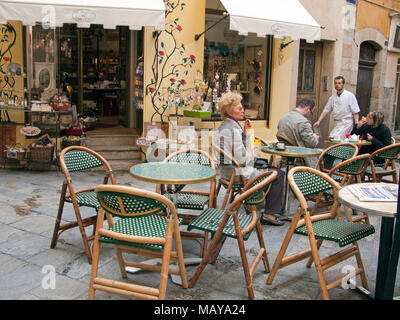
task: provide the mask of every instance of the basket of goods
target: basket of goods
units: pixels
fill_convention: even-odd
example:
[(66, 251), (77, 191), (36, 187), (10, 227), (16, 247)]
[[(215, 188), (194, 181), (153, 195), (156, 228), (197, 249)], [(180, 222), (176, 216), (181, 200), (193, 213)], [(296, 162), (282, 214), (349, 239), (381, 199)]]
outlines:
[(4, 151), (6, 155), (6, 158), (19, 160), (23, 160), (25, 158), (26, 150), (20, 143), (18, 143), (14, 145), (6, 145), (6, 149)]
[(29, 145), (30, 149), (30, 158), (32, 161), (43, 162), (51, 162), (54, 158), (54, 145), (52, 141), (48, 135), (44, 135), (38, 139), (33, 143)]
[(67, 135), (81, 136), (83, 133), (87, 131), (87, 130), (82, 119), (80, 118), (77, 120), (67, 129), (65, 131)]
[(63, 149), (70, 146), (80, 146), (82, 141), (82, 139), (78, 136), (68, 136), (64, 138), (62, 142), (62, 147)]

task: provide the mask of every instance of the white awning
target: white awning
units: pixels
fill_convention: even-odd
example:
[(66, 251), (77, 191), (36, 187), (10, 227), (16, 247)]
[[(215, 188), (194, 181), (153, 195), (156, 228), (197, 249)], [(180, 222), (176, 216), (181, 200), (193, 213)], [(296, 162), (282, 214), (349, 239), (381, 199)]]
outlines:
[(242, 35), (246, 35), (249, 33), (256, 33), (259, 37), (263, 37), (267, 35), (273, 35), (278, 38), (289, 37), (293, 40), (304, 39), (308, 42), (313, 42), (320, 39), (321, 35), (321, 28), (320, 26), (298, 0), (220, 0), (230, 16), (230, 29), (238, 31)]
[(158, 30), (163, 30), (165, 27), (165, 8), (163, 0), (67, 0), (0, 0), (0, 23), (5, 23), (9, 20), (17, 20), (21, 21), (26, 25), (35, 25), (36, 22), (41, 22), (52, 27), (61, 26), (65, 23), (76, 23), (78, 27), (90, 27), (91, 24), (101, 24), (106, 29), (114, 29), (118, 26), (128, 26), (132, 30), (138, 30), (145, 26), (151, 26)]

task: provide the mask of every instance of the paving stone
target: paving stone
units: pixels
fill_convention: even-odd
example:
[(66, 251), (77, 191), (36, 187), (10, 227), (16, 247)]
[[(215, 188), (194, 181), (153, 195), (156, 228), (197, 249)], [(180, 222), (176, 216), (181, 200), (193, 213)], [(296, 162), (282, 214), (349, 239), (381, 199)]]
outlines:
[(18, 299), (28, 292), (33, 288), (39, 286), (44, 275), (41, 271), (41, 268), (34, 265), (27, 264), (16, 269), (12, 272), (5, 275), (0, 273), (0, 300), (7, 299), (12, 299), (10, 300)]
[(39, 235), (33, 234), (13, 228), (7, 227), (4, 234), (8, 235), (5, 240), (6, 241), (1, 241), (1, 238), (4, 238), (3, 229), (0, 225), (0, 252), (7, 254), (20, 259), (27, 259), (39, 253), (48, 249), (49, 245), (49, 239), (45, 237)]
[(45, 286), (41, 285), (36, 287), (32, 289), (29, 293), (40, 299), (57, 300), (74, 300), (85, 293), (87, 294), (88, 290), (88, 286), (81, 282), (62, 275), (56, 274), (53, 289), (51, 281), (45, 282)]
[(31, 233), (43, 235), (47, 237), (51, 237), (54, 229), (55, 219), (51, 217), (44, 215), (33, 215), (29, 216), (22, 220), (21, 220), (9, 225), (20, 230), (23, 230)]

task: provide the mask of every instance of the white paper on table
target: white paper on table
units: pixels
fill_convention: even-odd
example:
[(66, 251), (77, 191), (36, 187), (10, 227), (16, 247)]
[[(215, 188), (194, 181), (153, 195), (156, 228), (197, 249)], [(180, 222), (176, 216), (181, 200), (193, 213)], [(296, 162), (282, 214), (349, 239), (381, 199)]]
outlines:
[(362, 186), (356, 184), (348, 186), (350, 190), (360, 201), (384, 201), (393, 202), (397, 201), (397, 197), (398, 187), (397, 185), (384, 185), (380, 186), (378, 185), (372, 186), (368, 186), (364, 185)]

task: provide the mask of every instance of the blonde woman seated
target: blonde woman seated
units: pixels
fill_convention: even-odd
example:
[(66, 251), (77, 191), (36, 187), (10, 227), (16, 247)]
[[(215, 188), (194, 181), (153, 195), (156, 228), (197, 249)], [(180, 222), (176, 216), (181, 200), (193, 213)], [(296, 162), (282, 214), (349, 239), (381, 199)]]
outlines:
[[(265, 200), (265, 208), (262, 212), (261, 223), (273, 225), (283, 225), (284, 221), (280, 221), (278, 217), (282, 211), (282, 196), (284, 192), (284, 172), (269, 165), (266, 169), (258, 169), (254, 167), (254, 157), (249, 153), (250, 139), (248, 132), (251, 128), (251, 121), (247, 119), (243, 128), (239, 122), (244, 120), (244, 109), (241, 102), (242, 98), (241, 94), (234, 92), (229, 92), (222, 95), (219, 104), (221, 115), (223, 122), (219, 127), (214, 137), (214, 143), (220, 146), (223, 150), (234, 158), (238, 162), (241, 167), (241, 174), (248, 180), (257, 176), (266, 170), (275, 170), (278, 174), (277, 178), (272, 182), (271, 188)], [(220, 176), (229, 180), (232, 174), (232, 171), (237, 169), (233, 165), (228, 163), (222, 166), (218, 166), (218, 172)], [(238, 174), (235, 178), (240, 182)]]

